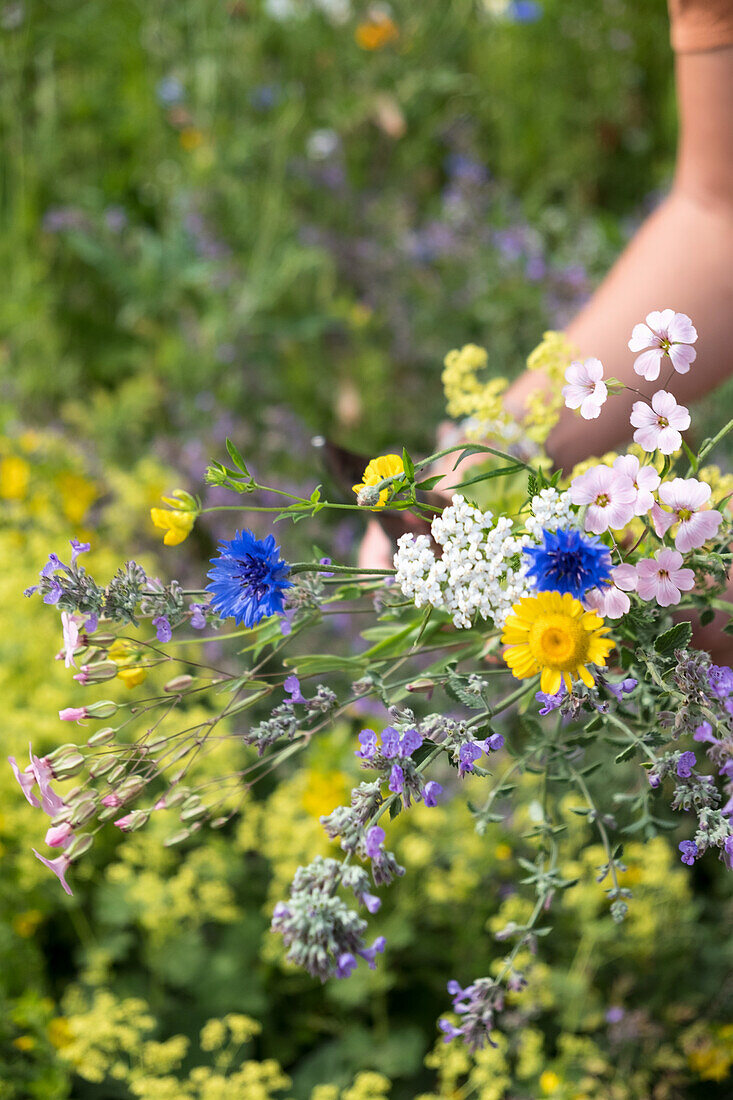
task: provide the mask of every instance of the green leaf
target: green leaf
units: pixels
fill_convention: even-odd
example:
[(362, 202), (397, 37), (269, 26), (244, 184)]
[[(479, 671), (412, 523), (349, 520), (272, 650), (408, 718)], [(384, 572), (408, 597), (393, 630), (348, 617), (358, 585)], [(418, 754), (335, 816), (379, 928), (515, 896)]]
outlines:
[(661, 655), (667, 655), (672, 654), (675, 650), (686, 648), (690, 641), (692, 636), (692, 624), (688, 621), (684, 621), (676, 624), (658, 638), (655, 643), (655, 651)]
[(426, 479), (416, 484), (415, 488), (427, 491), (432, 490), (444, 477), (444, 475), (437, 475)]
[(632, 743), (615, 756), (615, 762), (620, 763), (631, 758), (635, 755), (637, 747), (636, 744)]
[(345, 672), (357, 679), (362, 674), (367, 671), (367, 663), (360, 658), (354, 657), (340, 657), (328, 654), (286, 658), (283, 663), (286, 667), (295, 669), (300, 676), (317, 675), (333, 671)]
[(415, 473), (413, 461), (405, 448), (403, 448), (403, 456), (402, 454), (405, 476), (409, 481), (413, 481)]
[(245, 476), (249, 477), (250, 475), (242, 456), (235, 444), (228, 438), (226, 440), (226, 449), (232, 461)]

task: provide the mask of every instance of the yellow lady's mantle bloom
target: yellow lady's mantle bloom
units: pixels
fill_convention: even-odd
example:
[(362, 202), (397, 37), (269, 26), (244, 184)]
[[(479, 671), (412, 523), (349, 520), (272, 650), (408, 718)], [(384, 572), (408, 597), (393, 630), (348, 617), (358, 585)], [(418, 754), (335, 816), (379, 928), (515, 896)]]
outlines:
[(163, 539), (165, 545), (174, 546), (183, 542), (191, 532), (198, 513), (195, 500), (185, 490), (175, 490), (171, 497), (162, 497), (163, 501), (169, 508), (151, 508), (150, 513), (153, 524), (158, 528), (166, 532)]
[[(374, 486), (386, 478), (404, 473), (404, 464), (401, 456), (394, 454), (388, 454), (372, 459), (367, 466), (364, 472), (362, 483), (353, 486), (353, 491), (358, 495), (365, 487)], [(375, 509), (384, 507), (389, 495), (389, 487), (380, 491), (378, 504), (374, 505)]]
[(380, 50), (399, 37), (399, 30), (396, 24), (387, 14), (375, 13), (366, 21), (359, 24), (355, 32), (355, 40), (362, 49), (369, 51)]
[(568, 593), (544, 592), (535, 596), (523, 598), (513, 606), (501, 639), (508, 647), (503, 656), (517, 679), (527, 678), (541, 672), (541, 691), (550, 694), (556, 693), (563, 681), (567, 690), (571, 690), (573, 678), (579, 678), (589, 687), (595, 683), (593, 677), (585, 666), (589, 664), (604, 665), (614, 643), (604, 636), (609, 630), (595, 611), (586, 611), (580, 602)]

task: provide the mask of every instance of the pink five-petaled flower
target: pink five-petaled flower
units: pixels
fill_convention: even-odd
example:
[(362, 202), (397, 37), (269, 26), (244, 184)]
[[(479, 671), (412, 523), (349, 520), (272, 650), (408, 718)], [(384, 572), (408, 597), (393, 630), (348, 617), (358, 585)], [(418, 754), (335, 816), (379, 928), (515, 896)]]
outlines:
[(627, 593), (636, 590), (638, 580), (635, 568), (629, 564), (622, 564), (611, 570), (611, 583), (600, 588), (596, 587), (588, 591), (583, 598), (583, 603), (586, 608), (597, 611), (603, 618), (619, 619), (630, 610), (630, 599)]
[(639, 516), (646, 515), (654, 504), (653, 492), (657, 489), (660, 483), (660, 476), (654, 467), (650, 465), (641, 466), (638, 457), (628, 454), (617, 457), (613, 463), (613, 469), (631, 478), (637, 495), (634, 507), (634, 515)]
[(656, 503), (652, 509), (651, 514), (656, 533), (662, 538), (674, 524), (679, 524), (675, 537), (675, 545), (678, 550), (685, 553), (692, 549), (700, 547), (707, 541), (715, 536), (722, 521), (722, 516), (719, 511), (705, 507), (712, 493), (711, 486), (694, 478), (685, 479), (675, 478), (662, 484), (659, 490), (660, 501), (671, 510), (667, 511)]
[(598, 465), (573, 479), (570, 489), (570, 498), (573, 503), (580, 506), (587, 505), (585, 520), (585, 529), (598, 535), (610, 528), (617, 530), (622, 529), (633, 518), (637, 492), (631, 478), (607, 466)]
[(672, 394), (664, 390), (658, 390), (651, 399), (651, 407), (644, 401), (634, 402), (629, 422), (636, 428), (633, 438), (645, 451), (652, 452), (657, 449), (665, 456), (671, 454), (681, 447), (682, 441), (680, 432), (690, 427), (690, 415), (687, 408), (678, 404)]
[(72, 895), (72, 891), (66, 880), (66, 874), (71, 862), (68, 856), (64, 854), (50, 860), (38, 853), (36, 849), (32, 849), (35, 856), (57, 876), (64, 890), (68, 895)]
[(682, 592), (691, 590), (695, 582), (694, 572), (687, 568), (681, 568), (683, 560), (682, 554), (675, 550), (665, 548), (657, 552), (654, 559), (644, 559), (636, 564), (637, 579), (637, 590), (640, 597), (645, 600), (655, 599), (659, 605), (664, 607), (679, 604)]
[(676, 312), (670, 309), (654, 311), (647, 315), (646, 322), (635, 325), (627, 347), (633, 352), (640, 352), (634, 363), (635, 372), (649, 381), (654, 381), (659, 377), (663, 356), (668, 356), (675, 371), (681, 374), (687, 373), (696, 357), (696, 350), (691, 346), (697, 339), (697, 332), (690, 319), (686, 314)]
[(563, 387), (562, 392), (566, 407), (572, 409), (579, 409), (583, 418), (588, 420), (597, 418), (607, 398), (607, 386), (602, 380), (603, 368), (601, 361), (596, 358), (590, 358), (583, 361), (573, 361), (565, 372), (565, 378), (568, 384)]

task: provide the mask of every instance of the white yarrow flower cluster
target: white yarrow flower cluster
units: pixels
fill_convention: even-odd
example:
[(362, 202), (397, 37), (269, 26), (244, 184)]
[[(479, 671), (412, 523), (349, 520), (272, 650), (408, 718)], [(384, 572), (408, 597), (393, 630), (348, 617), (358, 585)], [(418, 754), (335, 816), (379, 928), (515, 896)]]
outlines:
[(578, 513), (574, 511), (569, 492), (560, 492), (552, 487), (544, 489), (531, 500), (531, 515), (526, 518), (525, 529), (533, 542), (542, 543), (542, 530), (555, 531), (573, 526), (579, 526), (580, 518)]
[(515, 535), (512, 520), (505, 517), (494, 518), (492, 512), (482, 512), (455, 494), (450, 505), (432, 523), (433, 538), (443, 549), (442, 557), (436, 559), (427, 536), (403, 535), (398, 541), (398, 550), (394, 557), (397, 581), (403, 593), (419, 607), (429, 604), (452, 615), (454, 624), (460, 628), (469, 628), (477, 615), (502, 627), (513, 604), (530, 592), (531, 586), (526, 577), (527, 563), (521, 559), (522, 548), (530, 541), (525, 535)]

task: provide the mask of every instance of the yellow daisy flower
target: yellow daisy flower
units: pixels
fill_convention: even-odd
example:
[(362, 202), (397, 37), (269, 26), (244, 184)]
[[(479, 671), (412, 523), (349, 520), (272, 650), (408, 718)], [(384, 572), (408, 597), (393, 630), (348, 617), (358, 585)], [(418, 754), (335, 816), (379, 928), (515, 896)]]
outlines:
[[(404, 464), (401, 456), (394, 454), (388, 454), (372, 459), (367, 466), (364, 472), (362, 483), (353, 486), (353, 491), (358, 495), (365, 487), (374, 486), (386, 478), (404, 473)], [(380, 491), (378, 504), (373, 507), (378, 508), (384, 507), (389, 495), (389, 487)]]
[(594, 685), (594, 678), (585, 666), (591, 664), (604, 666), (614, 643), (604, 636), (609, 630), (596, 611), (586, 611), (580, 602), (568, 593), (542, 592), (535, 596), (523, 598), (516, 604), (507, 620), (501, 641), (507, 645), (504, 657), (514, 676), (519, 679), (528, 678), (541, 671), (541, 690), (548, 694), (555, 694), (563, 681), (567, 690), (571, 690), (573, 678), (579, 678), (589, 687)]

